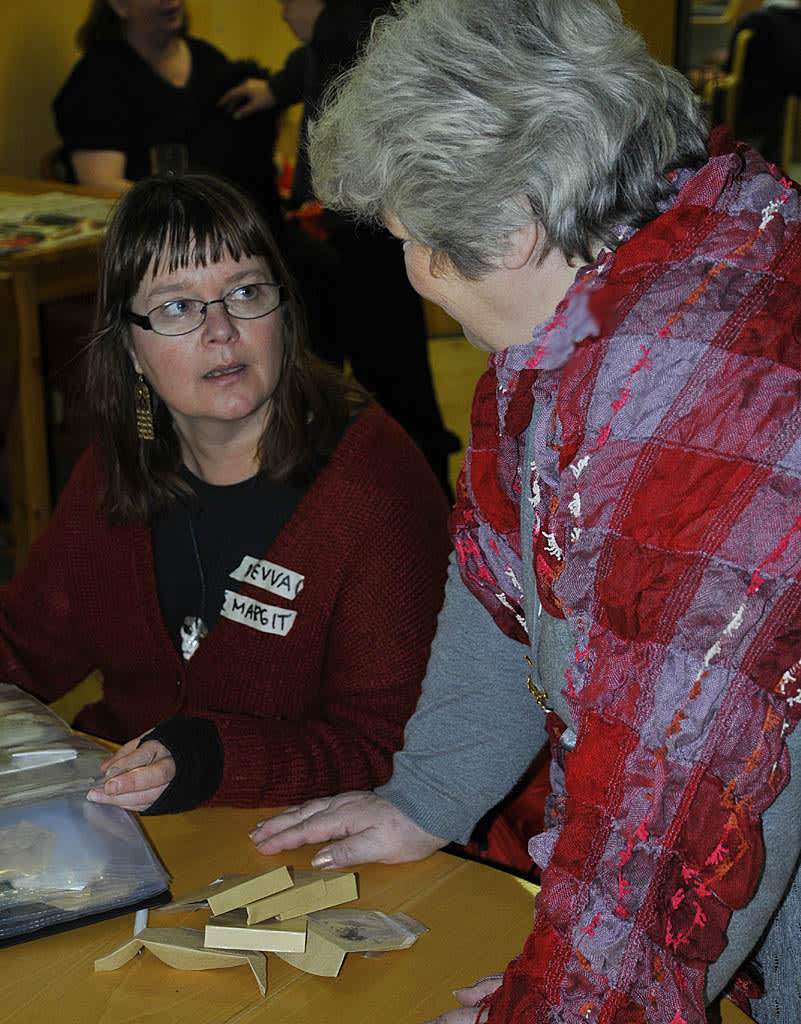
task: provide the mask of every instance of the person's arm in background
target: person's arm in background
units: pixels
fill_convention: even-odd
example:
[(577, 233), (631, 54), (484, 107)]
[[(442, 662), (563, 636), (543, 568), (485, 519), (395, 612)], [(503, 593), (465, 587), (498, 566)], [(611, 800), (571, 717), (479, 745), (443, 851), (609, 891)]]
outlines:
[(84, 58), (77, 64), (53, 102), (56, 126), (77, 183), (125, 192), (132, 182), (126, 175), (127, 150), (130, 138), (130, 98), (126, 96), (113, 53), (100, 52)]
[[(284, 17), (302, 45), (290, 53), (281, 69), (262, 78), (249, 78), (226, 92), (219, 104), (236, 119), (276, 106), (279, 110), (301, 102), (315, 104), (319, 97), (306, 94), (309, 86), (319, 91), (339, 69), (351, 63), (355, 56), (358, 45), (368, 28), (373, 14), (382, 6), (374, 0), (353, 0), (327, 5), (318, 0), (291, 0), (285, 6)], [(307, 79), (307, 60), (313, 59), (313, 82)]]
[(125, 176), (125, 155), (122, 151), (108, 150), (73, 150), (68, 153), (78, 184), (116, 190), (122, 194), (134, 183)]
[[(93, 650), (91, 633), (96, 617), (86, 601), (96, 582), (87, 566), (97, 557), (111, 564), (109, 549), (97, 538), (110, 532), (103, 528), (99, 510), (101, 483), (98, 456), (90, 450), (78, 463), (59, 500), (47, 528), (33, 544), (26, 567), (10, 583), (0, 589), (0, 664), (5, 682), (15, 684), (47, 704), (63, 696), (97, 666), (97, 651)], [(152, 791), (141, 795), (135, 809), (144, 809), (160, 795), (175, 775), (176, 767), (170, 750), (155, 740), (143, 746), (140, 758), (154, 765)], [(139, 741), (133, 740), (124, 749), (137, 746)]]
[(269, 75), (270, 88), (277, 106), (282, 109), (303, 101), (303, 92), (307, 51), (305, 46), (299, 46), (290, 53), (281, 69)]
[(97, 512), (101, 483), (98, 469), (99, 461), (90, 451), (80, 459), (62, 493), (46, 528), (33, 543), (25, 567), (15, 574), (11, 582), (0, 588), (0, 666), (3, 682), (15, 685), (47, 704), (59, 699), (98, 666), (85, 640), (85, 626), (89, 626), (83, 594), (92, 584), (83, 568), (84, 549), (77, 556), (74, 549), (81, 545), (96, 550), (96, 526), (100, 521)]
[(296, 103), (302, 102), (306, 55), (306, 47), (302, 46), (293, 50), (287, 58), (283, 68), (273, 74), (265, 71), (263, 76), (250, 76), (226, 91), (217, 104), (237, 121), (258, 112), (274, 108), (282, 110)]
[(347, 793), (306, 803), (260, 823), (250, 837), (263, 853), (273, 854), (308, 843), (332, 842), (317, 853), (314, 863), (320, 867), (342, 867), (370, 861), (395, 862), (420, 859), (451, 841), (466, 843), (479, 819), (509, 792), (546, 741), (544, 717), (526, 687), (525, 647), (501, 633), (489, 614), (464, 586), (452, 555), (446, 592), (417, 709), (405, 728), (403, 749), (395, 753), (392, 779), (374, 792)]

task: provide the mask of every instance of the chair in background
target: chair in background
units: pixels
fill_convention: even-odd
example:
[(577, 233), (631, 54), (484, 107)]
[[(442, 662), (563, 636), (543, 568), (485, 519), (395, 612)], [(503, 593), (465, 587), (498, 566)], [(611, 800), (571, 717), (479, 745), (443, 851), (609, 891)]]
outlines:
[(749, 43), (754, 34), (752, 30), (748, 29), (738, 33), (735, 40), (730, 69), (728, 73), (708, 82), (705, 87), (704, 100), (713, 123), (727, 125), (734, 133), (736, 123), (738, 103), (743, 81)]
[[(754, 35), (753, 29), (743, 29), (735, 38), (730, 72), (708, 82), (705, 88), (704, 99), (712, 124), (726, 124), (736, 135), (738, 124), (738, 109), (750, 42)], [(780, 164), (785, 171), (789, 170), (801, 151), (801, 97), (791, 94), (784, 99), (782, 118)]]
[(68, 183), (72, 181), (71, 169), (69, 161), (63, 147), (59, 146), (47, 151), (40, 160), (40, 177), (45, 180), (50, 180)]
[(724, 3), (711, 3), (707, 0), (693, 0), (690, 15), (690, 26), (715, 26), (728, 29), (730, 33), (738, 20), (746, 14), (760, 6), (762, 0), (728, 0)]
[(783, 115), (781, 158), (782, 168), (789, 172), (791, 166), (796, 160), (801, 150), (801, 97), (794, 95), (788, 95), (785, 101)]
[(687, 62), (687, 76), (696, 92), (702, 96), (709, 81), (719, 77), (726, 71), (731, 42), (735, 26), (742, 17), (760, 5), (761, 0), (728, 0), (722, 3), (711, 3), (704, 0), (693, 0), (689, 16), (689, 24)]

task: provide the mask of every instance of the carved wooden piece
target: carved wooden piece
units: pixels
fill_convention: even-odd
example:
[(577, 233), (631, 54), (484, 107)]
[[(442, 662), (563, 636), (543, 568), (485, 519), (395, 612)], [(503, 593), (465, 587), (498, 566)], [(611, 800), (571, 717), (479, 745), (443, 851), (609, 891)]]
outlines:
[(204, 933), (200, 930), (182, 927), (168, 928), (148, 928), (144, 929), (121, 946), (106, 955), (95, 960), (94, 969), (99, 972), (117, 970), (146, 948), (170, 967), (183, 970), (203, 970), (237, 966), (246, 964), (250, 966), (262, 995), (266, 994), (266, 958), (263, 953), (243, 950), (238, 952), (208, 948), (204, 946)]

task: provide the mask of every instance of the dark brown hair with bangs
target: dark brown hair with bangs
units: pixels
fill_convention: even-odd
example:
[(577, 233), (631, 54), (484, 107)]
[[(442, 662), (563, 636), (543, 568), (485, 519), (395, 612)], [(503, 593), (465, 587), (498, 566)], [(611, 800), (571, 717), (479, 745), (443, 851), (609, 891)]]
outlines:
[[(125, 40), (125, 26), (123, 21), (109, 5), (106, 0), (93, 0), (86, 18), (76, 33), (76, 44), (81, 52), (85, 52), (96, 43), (111, 40)], [(185, 10), (182, 34), (186, 35), (188, 31), (188, 16)]]
[(110, 523), (144, 523), (186, 493), (186, 485), (178, 474), (182, 455), (168, 409), (152, 391), (156, 440), (143, 442), (137, 435), (134, 398), (137, 378), (128, 350), (131, 329), (125, 315), (146, 274), (189, 266), (207, 266), (229, 256), (235, 260), (251, 257), (264, 259), (274, 280), (284, 286), (285, 297), (279, 309), (282, 325), (282, 356), (280, 377), (271, 401), (271, 416), (259, 443), (260, 470), (269, 478), (300, 484), (314, 476), (329, 457), (354, 410), (368, 403), (366, 393), (308, 352), (304, 318), (293, 282), (272, 235), (251, 201), (230, 184), (205, 175), (147, 179), (134, 186), (118, 203), (102, 249), (95, 329), (85, 353), (85, 398), (103, 454), (107, 477), (105, 511)]

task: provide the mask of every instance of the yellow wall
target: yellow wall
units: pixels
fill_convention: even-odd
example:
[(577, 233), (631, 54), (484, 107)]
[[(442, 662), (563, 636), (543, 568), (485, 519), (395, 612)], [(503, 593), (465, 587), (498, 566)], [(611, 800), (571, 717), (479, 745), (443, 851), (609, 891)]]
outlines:
[(626, 22), (639, 31), (643, 36), (652, 54), (661, 61), (669, 64), (673, 62), (676, 8), (675, 0), (618, 0)]
[[(50, 108), (51, 100), (79, 55), (74, 43), (75, 32), (89, 8), (89, 0), (2, 0), (0, 16), (0, 174), (37, 175), (41, 155), (58, 144)], [(296, 42), (281, 19), (278, 0), (189, 0), (193, 33), (212, 42), (233, 58), (254, 57), (268, 66), (278, 67)]]

